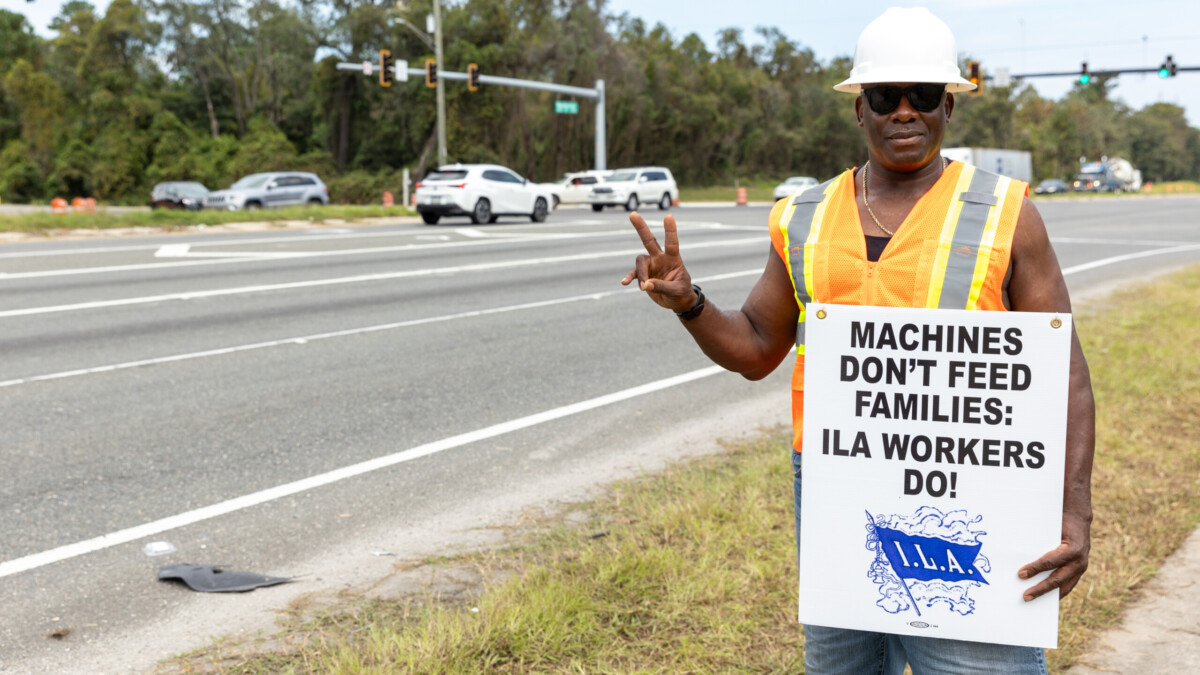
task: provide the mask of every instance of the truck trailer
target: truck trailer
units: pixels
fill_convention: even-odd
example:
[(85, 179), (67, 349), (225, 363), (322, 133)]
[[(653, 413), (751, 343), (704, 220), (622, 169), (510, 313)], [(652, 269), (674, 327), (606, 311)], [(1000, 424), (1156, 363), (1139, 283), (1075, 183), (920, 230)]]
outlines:
[(1027, 182), (1032, 182), (1032, 157), (1029, 151), (976, 147), (960, 147), (956, 148), (943, 148), (941, 154), (948, 159), (972, 164), (979, 168), (1013, 178)]

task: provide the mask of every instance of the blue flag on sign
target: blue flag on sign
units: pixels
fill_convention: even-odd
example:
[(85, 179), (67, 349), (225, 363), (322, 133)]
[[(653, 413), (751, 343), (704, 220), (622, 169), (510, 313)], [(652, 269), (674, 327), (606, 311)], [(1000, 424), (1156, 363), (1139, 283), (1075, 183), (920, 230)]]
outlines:
[(976, 581), (984, 584), (988, 583), (973, 565), (981, 547), (979, 543), (969, 545), (957, 544), (939, 538), (911, 535), (893, 529), (875, 526), (882, 550), (889, 562), (900, 578), (925, 581), (936, 579), (952, 582), (965, 581)]

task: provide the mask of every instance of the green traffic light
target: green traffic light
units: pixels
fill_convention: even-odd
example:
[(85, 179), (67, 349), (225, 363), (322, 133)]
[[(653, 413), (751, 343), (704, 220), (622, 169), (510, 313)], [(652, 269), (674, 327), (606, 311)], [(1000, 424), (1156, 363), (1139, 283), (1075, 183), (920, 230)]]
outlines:
[(1081, 84), (1088, 84), (1090, 81), (1090, 76), (1085, 74), (1080, 76), (1079, 80)]
[(1170, 73), (1168, 68), (1162, 66), (1158, 72), (1159, 78), (1165, 78), (1169, 77)]

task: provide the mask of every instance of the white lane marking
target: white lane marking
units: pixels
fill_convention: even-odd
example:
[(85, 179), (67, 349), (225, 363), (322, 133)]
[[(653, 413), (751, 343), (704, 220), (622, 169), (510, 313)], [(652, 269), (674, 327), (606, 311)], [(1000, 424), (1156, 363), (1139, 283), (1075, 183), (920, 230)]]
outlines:
[[(193, 245), (214, 246), (225, 246), (268, 243), (272, 244), (343, 239), (406, 237), (412, 236), (414, 230), (387, 231), (356, 233), (349, 229), (322, 229), (312, 231), (314, 234), (284, 235), (268, 237), (252, 237), (232, 239), (218, 239), (213, 235), (197, 235), (201, 240), (192, 242)], [(0, 253), (0, 259), (11, 258), (24, 258), (105, 253), (153, 250), (160, 248), (160, 244), (134, 244), (136, 245), (80, 247), (34, 251), (13, 251)]]
[(1050, 237), (1051, 243), (1090, 244), (1124, 246), (1182, 246), (1193, 245), (1197, 243), (1192, 241), (1150, 240), (1129, 240), (1098, 238), (1070, 237)]
[(167, 258), (184, 257), (188, 254), (191, 244), (168, 244), (160, 247), (154, 254), (154, 258)]
[[(190, 300), (243, 294), (391, 280), (407, 278), (514, 268), (594, 260), (602, 258), (633, 256), (644, 253), (644, 249), (626, 249), (617, 251), (593, 252), (564, 256), (516, 260), (449, 267), (443, 267), (295, 282), (259, 285), (202, 291), (191, 291), (158, 295), (0, 311), (0, 319), (15, 317), (136, 305), (175, 300)], [(761, 237), (692, 244), (688, 250), (746, 244), (759, 244), (763, 241)]]
[[(238, 246), (252, 244), (273, 244), (333, 240), (414, 237), (414, 232), (428, 230), (407, 229), (398, 231), (358, 232), (348, 229), (344, 231), (351, 234), (329, 234), (343, 231), (324, 229), (316, 231), (312, 234), (288, 235), (234, 239), (204, 239), (190, 243), (195, 246)], [(41, 257), (156, 250), (160, 248), (162, 244), (141, 244), (120, 246), (80, 247), (46, 250), (0, 252), (0, 259)], [(581, 236), (589, 233), (570, 233), (525, 232), (520, 230), (538, 230), (550, 228), (561, 228), (565, 225), (578, 226), (613, 225), (610, 221), (588, 220), (566, 223), (553, 223), (513, 225), (521, 229), (517, 231), (498, 230), (491, 235), (498, 237), (546, 237), (553, 238)], [(680, 223), (681, 232), (691, 229), (720, 229), (721, 223), (704, 221)], [(622, 227), (618, 233), (628, 233), (629, 227)], [(610, 231), (606, 234), (617, 234), (619, 231)], [(763, 231), (765, 227), (757, 227), (757, 231)], [(418, 240), (423, 235), (415, 235)]]
[[(343, 330), (180, 354), (52, 373), (0, 381), (0, 388), (88, 375), (98, 374), (128, 369), (231, 354), (268, 348), (291, 345), (303, 345), (313, 341), (372, 333), (422, 325), (571, 303), (587, 300), (596, 300), (618, 295), (641, 292), (635, 288), (623, 288), (618, 290), (593, 293), (499, 307)], [(698, 282), (703, 283), (761, 274), (761, 270), (754, 269), (744, 271), (693, 278)]]
[(313, 257), (313, 254), (304, 252), (276, 252), (254, 251), (210, 251), (206, 252), (200, 251), (191, 251), (183, 255), (176, 257), (198, 259), (206, 258), (217, 259), (225, 259), (234, 258), (246, 260), (264, 260), (306, 258)]
[(154, 254), (154, 258), (235, 258), (258, 259), (282, 259), (300, 257), (307, 257), (308, 254), (301, 252), (264, 252), (242, 251), (215, 251), (203, 252), (190, 250), (192, 244), (170, 244), (161, 246)]
[(1105, 266), (1147, 257), (1200, 250), (1200, 244), (1185, 245), (1134, 253), (1106, 258), (1073, 266), (1063, 270), (1064, 276)]
[[(575, 239), (620, 236), (628, 236), (628, 231), (613, 231), (591, 233), (512, 235), (512, 238), (493, 238), (430, 244), (404, 244), (394, 246), (308, 252), (296, 252), (290, 255), (295, 258), (311, 258), (427, 250), (450, 248), (506, 244), (521, 240), (533, 242), (548, 240)], [(9, 273), (0, 272), (0, 280), (53, 277), (86, 274), (163, 269), (198, 265), (255, 262), (255, 257), (241, 257), (179, 262), (145, 263), (100, 267)]]
[(470, 238), (489, 238), (491, 235), (482, 231), (477, 228), (456, 228), (455, 231), (462, 236)]
[(0, 578), (20, 573), (221, 516), (441, 452), (592, 410), (726, 372), (720, 366), (711, 366), (679, 375), (541, 412), (421, 445), (389, 455), (365, 461), (200, 508), (60, 547), (0, 563)]

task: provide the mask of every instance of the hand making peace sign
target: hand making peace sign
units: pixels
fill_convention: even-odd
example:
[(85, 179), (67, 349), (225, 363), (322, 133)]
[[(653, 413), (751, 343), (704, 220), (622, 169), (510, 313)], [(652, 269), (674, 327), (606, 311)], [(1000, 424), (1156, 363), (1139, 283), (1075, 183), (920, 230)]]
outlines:
[(679, 254), (677, 227), (673, 216), (669, 214), (664, 217), (665, 251), (659, 244), (640, 214), (634, 212), (629, 216), (648, 254), (637, 255), (634, 268), (621, 281), (621, 285), (629, 285), (636, 277), (640, 289), (646, 292), (653, 301), (659, 305), (677, 312), (687, 311), (695, 305), (697, 298), (688, 272)]

